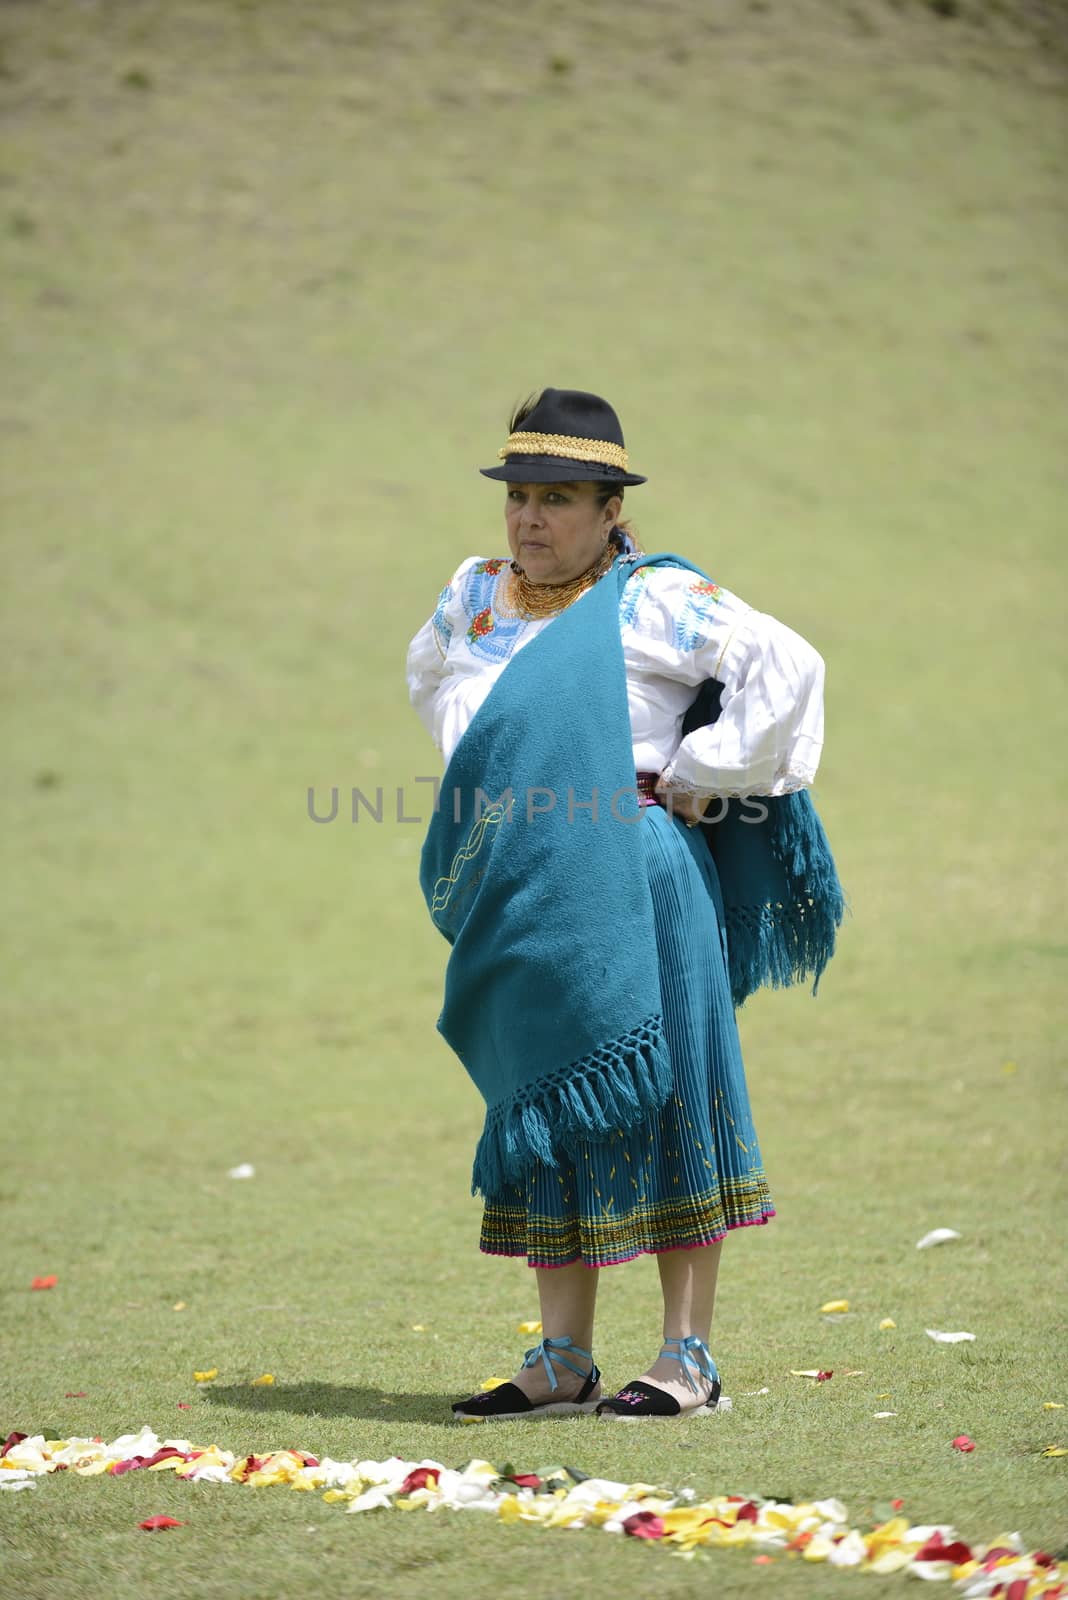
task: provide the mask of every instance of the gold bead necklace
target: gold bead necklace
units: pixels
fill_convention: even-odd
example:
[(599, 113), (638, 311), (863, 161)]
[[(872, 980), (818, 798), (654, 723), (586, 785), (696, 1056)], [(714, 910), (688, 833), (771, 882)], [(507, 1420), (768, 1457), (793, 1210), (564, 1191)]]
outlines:
[(533, 582), (514, 560), (511, 564), (510, 570), (495, 599), (495, 608), (501, 615), (521, 617), (528, 620), (540, 619), (557, 614), (568, 607), (610, 570), (618, 551), (610, 539), (597, 560), (576, 578), (559, 585)]

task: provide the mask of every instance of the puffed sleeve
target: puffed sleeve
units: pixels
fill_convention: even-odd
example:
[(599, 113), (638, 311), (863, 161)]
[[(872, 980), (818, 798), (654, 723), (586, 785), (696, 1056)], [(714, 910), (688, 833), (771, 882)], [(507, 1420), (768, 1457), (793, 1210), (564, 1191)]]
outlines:
[(667, 579), (663, 602), (671, 612), (675, 653), (672, 675), (694, 685), (712, 679), (722, 684), (720, 715), (714, 723), (698, 728), (684, 738), (662, 774), (667, 782), (697, 794), (713, 796), (781, 795), (813, 784), (822, 751), (824, 662), (818, 652), (802, 637), (777, 619), (758, 611), (715, 584), (694, 581), (691, 573), (680, 591), (685, 603), (680, 627), (678, 580)]
[(464, 561), (440, 593), (434, 613), (413, 638), (408, 650), (406, 669), (410, 701), (440, 751), (443, 747), (443, 716), (447, 699), (448, 654), (454, 631), (463, 624), (461, 581), (467, 570), (478, 558), (472, 557)]
[(720, 715), (714, 724), (696, 729), (683, 740), (664, 775), (669, 782), (703, 795), (782, 795), (813, 784), (822, 751), (824, 662), (818, 652), (793, 630), (767, 615), (751, 609), (740, 621), (733, 636), (715, 664), (706, 653), (704, 677), (715, 676), (723, 686)]

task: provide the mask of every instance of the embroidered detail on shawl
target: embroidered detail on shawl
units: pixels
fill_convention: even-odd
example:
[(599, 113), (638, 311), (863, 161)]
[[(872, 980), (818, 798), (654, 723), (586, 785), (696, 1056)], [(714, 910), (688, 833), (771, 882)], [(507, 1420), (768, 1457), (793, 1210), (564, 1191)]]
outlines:
[(476, 857), (482, 848), (488, 829), (499, 825), (506, 815), (506, 807), (495, 801), (475, 822), (463, 844), (453, 857), (448, 874), (438, 878), (434, 886), (430, 909), (432, 917), (445, 910), (465, 864)]

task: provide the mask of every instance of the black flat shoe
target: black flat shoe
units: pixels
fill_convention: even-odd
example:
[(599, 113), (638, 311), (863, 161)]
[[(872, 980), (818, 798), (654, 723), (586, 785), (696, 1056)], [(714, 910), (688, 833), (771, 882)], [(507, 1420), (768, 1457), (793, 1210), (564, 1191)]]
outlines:
[[(706, 1346), (696, 1336), (666, 1340), (660, 1355), (680, 1362), (687, 1383), (693, 1392), (692, 1403), (682, 1404), (667, 1392), (642, 1379), (634, 1380), (614, 1396), (599, 1402), (595, 1414), (618, 1420), (633, 1420), (645, 1418), (665, 1418), (697, 1414), (713, 1414), (720, 1406), (721, 1384), (717, 1368)], [(698, 1377), (710, 1388), (703, 1396), (697, 1382)], [(670, 1345), (678, 1346), (677, 1350), (668, 1349)]]
[(582, 1369), (574, 1365), (563, 1351), (585, 1358), (591, 1365), (578, 1394), (571, 1400), (550, 1399), (540, 1403), (532, 1402), (517, 1385), (509, 1382), (453, 1404), (452, 1413), (457, 1422), (507, 1421), (537, 1416), (589, 1414), (596, 1410), (599, 1401), (590, 1398), (601, 1377), (590, 1353), (575, 1346), (567, 1336), (559, 1339), (543, 1339), (539, 1345), (526, 1352), (523, 1366), (535, 1366), (539, 1359), (544, 1363), (553, 1392), (559, 1387), (552, 1363), (558, 1363), (581, 1377)]

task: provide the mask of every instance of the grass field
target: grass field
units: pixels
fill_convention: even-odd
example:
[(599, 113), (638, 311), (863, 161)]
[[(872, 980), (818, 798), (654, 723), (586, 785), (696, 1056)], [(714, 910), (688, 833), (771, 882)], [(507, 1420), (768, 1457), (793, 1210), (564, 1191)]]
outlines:
[[(1068, 1440), (1064, 1359), (1064, 627), (1068, 286), (1063, 5), (594, 0), (589, 6), (253, 0), (10, 0), (0, 8), (0, 261), (6, 304), (1, 422), (5, 566), (4, 1026), (0, 1421), (5, 1431), (114, 1435), (140, 1426), (240, 1450), (291, 1445), (334, 1456), (507, 1460), (712, 1491), (841, 1496), (858, 1521), (895, 1496), (915, 1521), (951, 1521), (976, 1540), (1018, 1528), (1032, 1547), (1068, 1544), (1065, 1467), (1042, 1449)], [(307, 788), (406, 786), (436, 764), (404, 695), (403, 650), (460, 557), (501, 550), (499, 494), (474, 471), (493, 460), (512, 401), (545, 382), (612, 397), (647, 485), (627, 499), (647, 549), (677, 549), (814, 641), (828, 661), (828, 740), (818, 793), (852, 909), (821, 994), (760, 995), (741, 1014), (750, 1086), (779, 1218), (728, 1243), (713, 1347), (735, 1406), (729, 1417), (647, 1429), (550, 1422), (457, 1432), (447, 1402), (514, 1362), (537, 1306), (528, 1269), (477, 1254), (478, 1206), (466, 1193), (480, 1102), (434, 1032), (445, 953), (417, 890), (418, 825), (308, 821)], [(635, 1541), (504, 1528), (482, 1517), (344, 1516), (312, 1496), (180, 1484), (140, 1473), (115, 1480), (54, 1478), (0, 1500), (7, 1591), (34, 1600), (193, 1590), (256, 1600), (311, 1583), (322, 1596), (563, 1594), (845, 1596), (861, 1578), (725, 1552), (688, 1566)], [(612, 1384), (642, 1370), (659, 1331), (652, 1262), (604, 1273), (597, 1357)], [(174, 1536), (145, 1541), (136, 1523), (157, 1510), (187, 1522)], [(919, 1254), (914, 1241), (935, 1225), (959, 1229), (960, 1242)], [(973, 1330), (974, 1345), (937, 1347), (927, 1327)], [(790, 1368), (862, 1369), (815, 1388)], [(856, 1315), (830, 1324), (818, 1307), (842, 1296)]]

